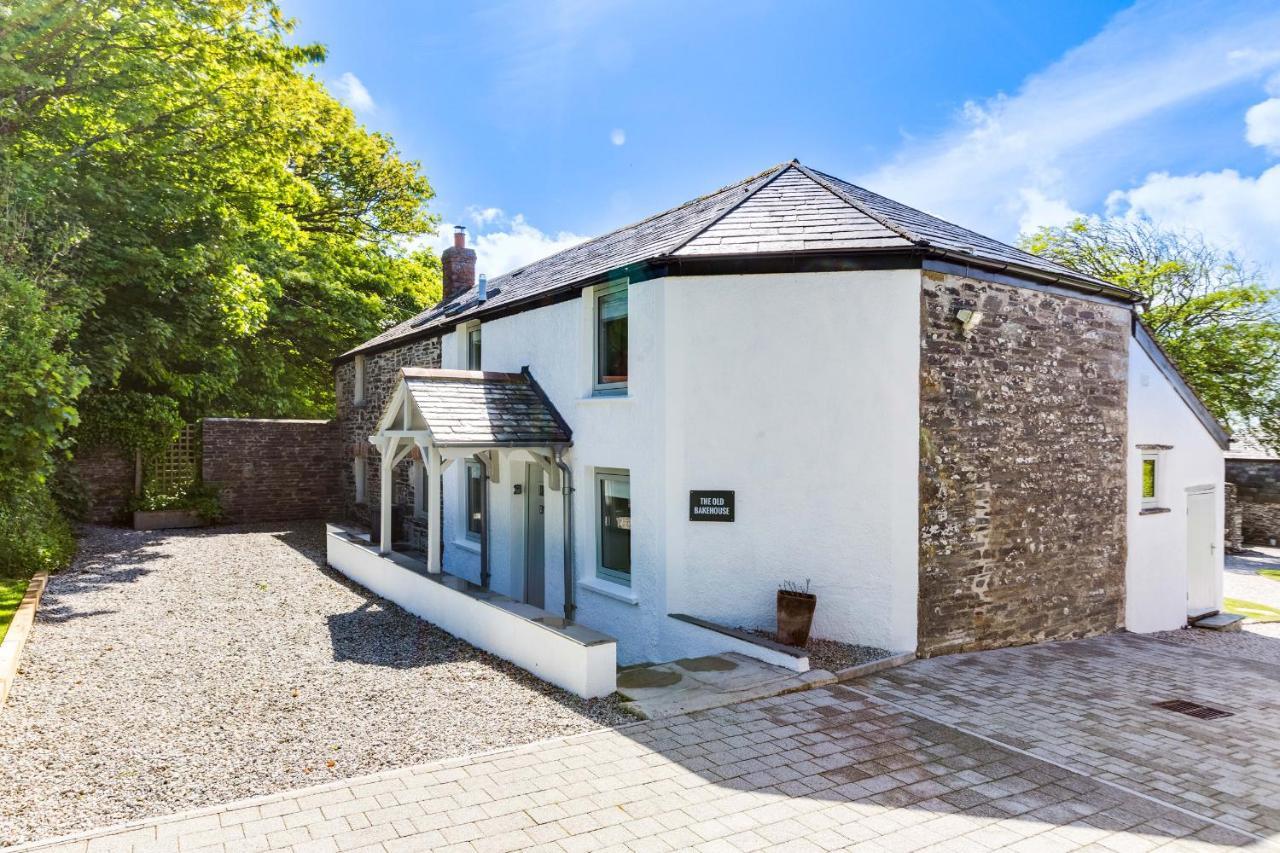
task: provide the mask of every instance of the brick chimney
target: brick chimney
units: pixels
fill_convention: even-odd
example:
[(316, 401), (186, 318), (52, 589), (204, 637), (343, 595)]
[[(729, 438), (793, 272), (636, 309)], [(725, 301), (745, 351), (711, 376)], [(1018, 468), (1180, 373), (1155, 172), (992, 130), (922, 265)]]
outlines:
[(466, 248), (466, 239), (465, 226), (455, 226), (453, 246), (445, 249), (441, 256), (443, 291), (443, 301), (448, 302), (474, 286), (476, 277), (476, 254), (474, 250)]

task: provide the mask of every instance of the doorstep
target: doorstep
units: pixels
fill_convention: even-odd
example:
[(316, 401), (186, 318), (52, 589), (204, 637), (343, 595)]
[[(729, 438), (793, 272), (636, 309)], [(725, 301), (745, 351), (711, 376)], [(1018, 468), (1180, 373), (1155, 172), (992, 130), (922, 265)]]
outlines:
[(626, 701), (622, 707), (644, 719), (657, 719), (834, 684), (837, 676), (824, 670), (811, 670), (801, 673), (779, 666), (769, 664), (740, 653), (730, 652), (724, 654), (682, 659), (668, 663), (626, 668), (617, 673), (617, 690)]

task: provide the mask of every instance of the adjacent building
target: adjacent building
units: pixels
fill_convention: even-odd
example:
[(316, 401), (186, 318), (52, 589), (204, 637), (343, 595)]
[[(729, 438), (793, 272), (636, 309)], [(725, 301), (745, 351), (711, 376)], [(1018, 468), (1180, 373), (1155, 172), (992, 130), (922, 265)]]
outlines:
[(376, 529), (382, 550), (417, 550), (430, 576), (464, 579), (512, 613), (551, 624), (550, 613), (616, 640), (616, 660), (626, 664), (745, 649), (732, 629), (773, 627), (775, 593), (782, 581), (808, 582), (818, 598), (814, 635), (925, 656), (1129, 630), (1171, 629), (1220, 602), (1224, 433), (1138, 321), (1135, 293), (1066, 269), (793, 161), (486, 282), (460, 228), (445, 255), (443, 302), (342, 355), (335, 364), (346, 516)]

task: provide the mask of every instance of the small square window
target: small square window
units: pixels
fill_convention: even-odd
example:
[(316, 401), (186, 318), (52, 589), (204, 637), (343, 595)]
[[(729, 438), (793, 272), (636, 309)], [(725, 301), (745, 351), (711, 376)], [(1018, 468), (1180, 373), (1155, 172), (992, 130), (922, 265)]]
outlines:
[(467, 369), (475, 371), (481, 370), (481, 326), (477, 324), (468, 328), (466, 335), (466, 359)]
[(483, 532), (483, 492), (484, 484), (482, 468), (478, 462), (469, 460), (465, 464), (466, 484), (465, 503), (466, 519), (466, 538), (478, 540)]
[(632, 519), (630, 501), (629, 474), (624, 471), (598, 471), (596, 475), (598, 506), (598, 522), (597, 526), (598, 552), (597, 574), (601, 579), (627, 586), (631, 586), (631, 537)]
[(594, 388), (599, 391), (614, 392), (625, 391), (628, 379), (628, 284), (626, 280), (596, 293), (596, 327)]

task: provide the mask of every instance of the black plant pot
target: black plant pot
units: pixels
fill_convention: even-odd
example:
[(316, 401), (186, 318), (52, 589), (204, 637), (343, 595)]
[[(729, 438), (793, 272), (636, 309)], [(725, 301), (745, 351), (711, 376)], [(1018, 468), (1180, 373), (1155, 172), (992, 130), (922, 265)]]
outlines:
[(780, 643), (797, 647), (805, 647), (809, 638), (813, 617), (816, 607), (816, 595), (811, 593), (777, 590), (777, 638)]

